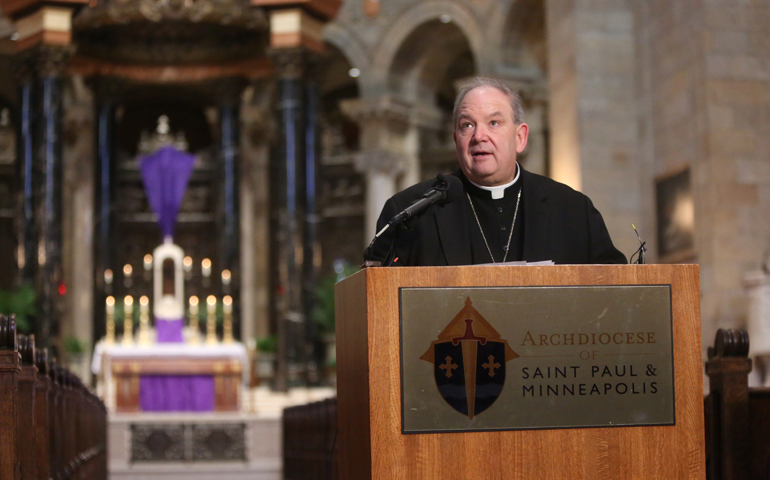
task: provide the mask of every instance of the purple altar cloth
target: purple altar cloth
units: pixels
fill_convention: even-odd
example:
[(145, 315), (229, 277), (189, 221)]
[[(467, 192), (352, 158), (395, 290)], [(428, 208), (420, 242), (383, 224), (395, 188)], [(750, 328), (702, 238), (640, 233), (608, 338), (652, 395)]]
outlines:
[(189, 178), (193, 168), (194, 156), (178, 150), (171, 146), (167, 146), (160, 149), (156, 152), (143, 158), (141, 162), (141, 171), (147, 197), (152, 210), (158, 215), (158, 222), (164, 236), (173, 236), (173, 232), (177, 214), (188, 183)]
[(141, 375), (140, 380), (140, 407), (142, 411), (151, 412), (192, 411), (198, 412), (214, 411), (214, 379), (212, 375)]
[(174, 320), (156, 319), (155, 324), (157, 335), (157, 343), (178, 343), (183, 342), (183, 335), (182, 331), (183, 327), (183, 319), (178, 319)]

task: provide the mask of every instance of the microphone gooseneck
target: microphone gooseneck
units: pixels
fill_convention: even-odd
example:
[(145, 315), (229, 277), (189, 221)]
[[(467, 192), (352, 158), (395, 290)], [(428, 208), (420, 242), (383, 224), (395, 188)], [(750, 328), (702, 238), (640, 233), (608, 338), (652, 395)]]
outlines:
[(387, 227), (401, 224), (423, 213), (431, 206), (435, 203), (444, 205), (458, 199), (462, 195), (463, 189), (462, 183), (456, 176), (439, 174), (436, 181), (432, 187), (423, 194), (421, 198), (415, 201), (391, 219), (388, 223)]
[[(421, 197), (413, 202), (407, 207), (389, 220), (387, 224), (375, 235), (365, 252), (370, 252), (377, 239), (383, 235), (388, 229), (405, 223), (411, 219), (415, 218), (424, 213), (434, 204), (445, 205), (458, 199), (462, 196), (464, 189), (461, 181), (457, 176), (439, 174), (436, 181), (431, 188), (426, 191)], [(390, 250), (394, 250), (392, 244)]]

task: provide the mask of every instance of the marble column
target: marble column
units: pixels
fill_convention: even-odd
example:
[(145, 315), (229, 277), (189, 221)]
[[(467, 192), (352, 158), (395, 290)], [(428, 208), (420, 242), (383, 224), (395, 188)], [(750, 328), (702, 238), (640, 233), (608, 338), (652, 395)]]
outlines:
[(94, 311), (93, 339), (94, 343), (105, 335), (105, 303), (106, 297), (113, 294), (112, 278), (106, 277), (105, 272), (109, 270), (115, 273), (118, 266), (114, 265), (116, 238), (116, 221), (113, 208), (115, 200), (115, 116), (115, 101), (108, 96), (101, 95), (97, 88), (96, 117), (96, 154), (94, 184), (93, 261)]
[(41, 45), (23, 52), (19, 58), (26, 72), (21, 83), (22, 126), (20, 130), (19, 155), (22, 172), (23, 197), (22, 204), (22, 233), (24, 249), (22, 274), (23, 280), (34, 282), (38, 297), (38, 312), (35, 331), (38, 344), (42, 346), (48, 345), (52, 336), (57, 335), (63, 308), (60, 290), (62, 283), (62, 75), (71, 50), (67, 47)]
[(317, 203), (318, 193), (318, 168), (319, 164), (318, 117), (319, 88), (317, 84), (309, 82), (305, 85), (304, 132), (304, 172), (305, 176), (304, 191), (303, 266), (302, 270), (303, 278), (303, 302), (305, 322), (305, 353), (303, 361), (306, 366), (306, 381), (312, 382), (317, 381), (318, 362), (314, 360), (314, 344), (319, 341), (317, 328), (315, 322), (310, 321), (315, 304), (315, 298), (318, 274), (318, 268), (321, 262), (319, 245), (317, 236), (318, 228), (321, 218)]
[(223, 291), (234, 298), (234, 332), (240, 338), (240, 282), (241, 276), (240, 261), (241, 247), (240, 224), (240, 130), (239, 126), (240, 118), (240, 88), (233, 83), (233, 88), (229, 95), (222, 99), (219, 106), (220, 128), (220, 171), (222, 194), (222, 200), (220, 222), (220, 262), (221, 270), (228, 269), (231, 273), (230, 285), (223, 285)]
[(343, 112), (357, 122), (361, 130), (361, 152), (356, 159), (356, 169), (366, 176), (365, 247), (375, 235), (376, 223), (385, 201), (399, 190), (401, 178), (409, 171), (409, 158), (416, 158), (418, 146), (414, 133), (416, 127), (411, 120), (412, 107), (408, 104), (388, 97), (375, 99), (359, 99), (342, 101), (341, 106)]
[(36, 83), (33, 71), (29, 70), (24, 75), (20, 82), (21, 112), (21, 119), (18, 144), (18, 160), (20, 177), (21, 197), (19, 229), (19, 256), (18, 260), (20, 283), (31, 285), (35, 283), (36, 265), (37, 240), (35, 219), (34, 160), (34, 136), (33, 131), (36, 112), (35, 105)]
[(298, 221), (301, 217), (304, 163), (303, 95), (305, 54), (301, 49), (287, 49), (274, 52), (273, 58), (277, 68), (278, 80), (276, 111), (278, 131), (278, 141), (271, 170), (271, 254), (275, 299), (273, 309), (279, 343), (278, 347), (275, 380), (275, 390), (287, 391), (289, 383), (289, 364), (297, 361), (305, 340), (296, 338), (297, 325), (304, 323), (304, 310), (302, 306), (302, 235)]

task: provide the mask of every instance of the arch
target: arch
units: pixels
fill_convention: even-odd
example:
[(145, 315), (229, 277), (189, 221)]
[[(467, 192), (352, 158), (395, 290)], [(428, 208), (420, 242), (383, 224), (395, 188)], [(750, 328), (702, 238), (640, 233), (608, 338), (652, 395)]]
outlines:
[(505, 5), (501, 2), (495, 15), (494, 30), (498, 45), (495, 50), (499, 56), (497, 60), (498, 64), (505, 64), (519, 68), (529, 73), (544, 76), (547, 71), (547, 50), (545, 0), (515, 0)]
[(491, 69), (490, 57), (485, 50), (486, 37), (479, 20), (473, 12), (456, 2), (445, 0), (419, 4), (401, 13), (381, 37), (386, 40), (381, 43), (372, 56), (371, 75), (367, 75), (367, 83), (363, 85), (365, 95), (370, 94), (374, 95), (386, 91), (388, 78), (394, 59), (404, 43), (412, 33), (422, 25), (429, 22), (437, 20), (443, 15), (449, 15), (453, 24), (459, 29), (467, 40), (472, 54), (476, 62), (477, 71), (481, 73), (489, 73)]
[(369, 69), (370, 56), (360, 41), (348, 30), (337, 24), (332, 23), (325, 26), (322, 37), (324, 41), (338, 49), (346, 58), (349, 63), (353, 66), (360, 69), (364, 72)]
[(476, 62), (467, 39), (455, 23), (443, 23), (438, 20), (431, 20), (420, 25), (410, 33), (394, 56), (388, 74), (388, 90), (408, 99), (423, 99), (435, 94), (449, 82), (449, 88), (453, 90), (452, 84), (458, 79), (472, 75), (477, 71)]

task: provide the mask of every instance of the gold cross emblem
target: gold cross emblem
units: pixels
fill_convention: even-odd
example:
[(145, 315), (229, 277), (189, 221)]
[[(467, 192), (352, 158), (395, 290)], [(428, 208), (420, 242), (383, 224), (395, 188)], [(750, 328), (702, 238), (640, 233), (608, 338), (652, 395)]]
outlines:
[(447, 379), (452, 377), (452, 370), (458, 368), (458, 365), (454, 364), (452, 364), (452, 360), (451, 356), (447, 356), (445, 359), (445, 364), (441, 364), (439, 368), (445, 370), (446, 375)]
[(495, 374), (494, 370), (501, 367), (500, 363), (495, 363), (494, 360), (494, 356), (490, 355), (488, 358), (488, 363), (483, 363), (482, 367), (489, 370), (489, 376), (494, 378)]

